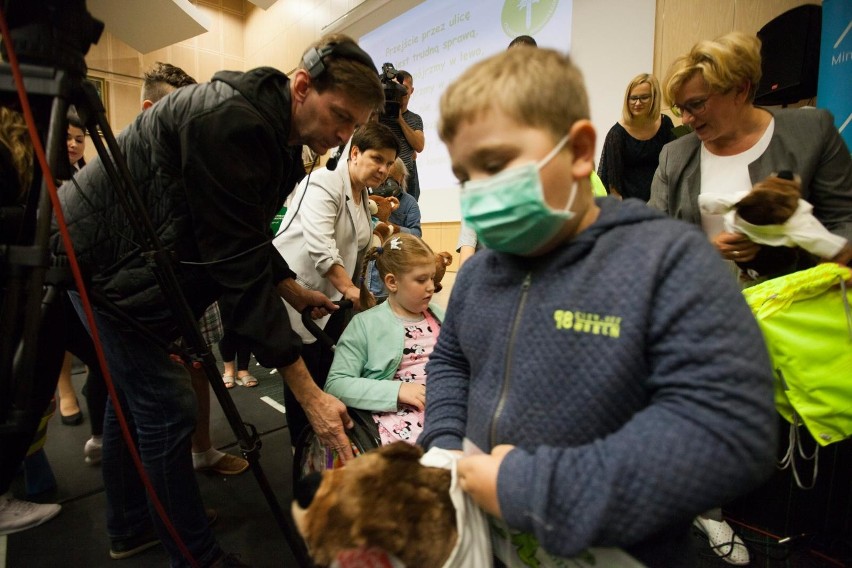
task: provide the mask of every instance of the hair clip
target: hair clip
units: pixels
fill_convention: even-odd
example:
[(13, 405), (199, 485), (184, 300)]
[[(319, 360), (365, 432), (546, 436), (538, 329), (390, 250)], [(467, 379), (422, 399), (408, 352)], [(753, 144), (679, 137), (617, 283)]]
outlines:
[(390, 242), (391, 250), (401, 250), (401, 239), (398, 237), (394, 237)]
[(375, 248), (377, 254), (382, 254), (383, 252), (383, 247), (381, 246), (377, 246), (376, 249)]

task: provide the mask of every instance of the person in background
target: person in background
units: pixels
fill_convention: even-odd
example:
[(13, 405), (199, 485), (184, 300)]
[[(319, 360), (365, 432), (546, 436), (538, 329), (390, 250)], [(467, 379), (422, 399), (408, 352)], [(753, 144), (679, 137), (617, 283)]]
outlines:
[[(84, 420), (72, 381), (73, 356), (71, 352), (66, 351), (57, 386), (59, 401), (60, 419), (63, 425), (74, 426), (82, 424)], [(86, 135), (85, 126), (72, 106), (67, 113), (68, 126), (66, 138), (66, 146), (72, 175), (76, 174), (85, 164), (84, 154), (86, 145)]]
[[(198, 405), (196, 428), (192, 435), (192, 446), (193, 466), (196, 471), (209, 471), (222, 475), (237, 475), (247, 470), (249, 466), (248, 461), (241, 457), (220, 451), (212, 445), (210, 434), (210, 414), (211, 404), (208, 380), (203, 370), (188, 366)], [(142, 111), (146, 110), (177, 89), (198, 83), (181, 68), (168, 63), (156, 62), (152, 68), (145, 73), (142, 94)], [(218, 303), (214, 302), (207, 308), (199, 321), (199, 328), (210, 351), (223, 337), (224, 333)]]
[[(355, 311), (366, 310), (376, 302), (363, 282), (359, 282), (365, 255), (372, 239), (372, 228), (368, 206), (368, 188), (381, 186), (399, 154), (400, 144), (391, 129), (378, 122), (368, 122), (356, 130), (343, 155), (348, 158), (339, 162), (333, 171), (323, 167), (301, 182), (295, 191), (282, 223), (285, 228), (272, 242), (297, 275), (297, 281), (308, 289), (317, 290), (333, 300), (350, 300)], [(300, 311), (288, 305), (287, 310), (292, 328), (299, 333), (304, 344), (302, 355), (314, 381), (321, 389), (325, 382), (334, 355), (303, 326)], [(308, 423), (305, 413), (290, 391), (285, 389), (288, 429), (293, 447)], [(346, 323), (346, 311), (340, 310), (328, 317), (316, 322), (335, 342), (340, 336)]]
[(68, 124), (69, 124), (67, 134), (66, 141), (69, 159), (71, 165), (74, 172), (82, 168), (86, 164), (84, 156), (86, 145), (86, 133), (85, 126), (82, 122), (73, 107), (67, 114)]
[(466, 452), (457, 465), (459, 484), (501, 527), (491, 538), (524, 542), (545, 555), (570, 558), (596, 547), (616, 547), (650, 567), (693, 566), (696, 560), (692, 546), (691, 519), (709, 507), (742, 494), (764, 480), (774, 468), (775, 413), (772, 394), (772, 373), (762, 334), (737, 286), (700, 232), (660, 214), (638, 200), (594, 199), (590, 185), (596, 138), (581, 74), (564, 53), (543, 48), (509, 50), (474, 64), (442, 94), (438, 134), (447, 145), (454, 173), (461, 183), (461, 215), (485, 246), (458, 274), (437, 345), (429, 358), (425, 425), (418, 444)]
[[(756, 106), (753, 101), (761, 76), (760, 39), (740, 32), (733, 32), (712, 40), (701, 41), (673, 62), (664, 81), (663, 94), (675, 114), (695, 131), (663, 147), (653, 180), (649, 205), (669, 215), (701, 227), (723, 260), (749, 262), (761, 254), (761, 246), (740, 233), (724, 231), (724, 215), (704, 215), (698, 204), (699, 194), (732, 194), (750, 190), (754, 184), (773, 173), (788, 170), (801, 177), (801, 197), (814, 205), (813, 214), (830, 231), (848, 240), (852, 239), (852, 158), (827, 111), (815, 109), (788, 109), (772, 110)], [(729, 564), (748, 564), (749, 555), (745, 545), (723, 518), (721, 509), (716, 508), (697, 518), (696, 525), (708, 535), (711, 547)], [(800, 268), (812, 267), (814, 259), (802, 254)], [(742, 279), (746, 273), (738, 271)]]
[[(389, 221), (399, 227), (401, 233), (411, 234), (418, 237), (422, 237), (421, 220), (421, 215), (418, 203), (407, 191), (407, 180), (408, 174), (404, 162), (398, 156), (384, 183), (380, 186), (372, 190), (373, 194), (385, 197), (396, 197), (399, 201), (399, 207), (390, 214)], [(367, 284), (370, 291), (376, 298), (378, 304), (382, 302), (387, 298), (387, 291), (384, 286), (383, 280), (379, 274), (375, 261), (369, 261), (367, 275)]]
[[(270, 242), (270, 221), (305, 173), (300, 157), (304, 143), (320, 154), (344, 142), (385, 101), (375, 64), (350, 37), (335, 33), (321, 38), (306, 49), (292, 78), (268, 66), (244, 72), (221, 71), (208, 83), (182, 87), (150, 107), (123, 130), (118, 142), (136, 187), (149, 205), (146, 211), (164, 247), (176, 262), (182, 293), (196, 318), (213, 302), (227, 297), (236, 309), (222, 315), (223, 322), (248, 341), (260, 365), (276, 369), (303, 406), (320, 441), (352, 459), (345, 428), (353, 424), (342, 403), (319, 389), (303, 364), (300, 337), (292, 330), (282, 298), (300, 310), (314, 308), (318, 315), (338, 310), (324, 294), (303, 288)], [(163, 344), (181, 336), (169, 302), (135, 239), (126, 239), (124, 231), (133, 226), (98, 157), (75, 176), (83, 192), (61, 190), (59, 196), (82, 270), (91, 275), (91, 291), (143, 325), (146, 331), (129, 327), (97, 304), (92, 308), (109, 367), (133, 434), (137, 436), (141, 460), (168, 519), (199, 566), (241, 565), (234, 555), (223, 552), (209, 528), (190, 454), (191, 436), (197, 424), (197, 401), (186, 369), (174, 363)], [(162, 542), (174, 567), (190, 564), (158, 515), (152, 524), (146, 492), (109, 404), (105, 421), (103, 463), (111, 557), (126, 558)], [(71, 301), (82, 315), (81, 298), (72, 292)], [(65, 254), (58, 240), (54, 244), (55, 254)], [(227, 141), (227, 159), (223, 159), (223, 140)]]
[(508, 48), (511, 48), (520, 46), (537, 47), (537, 43), (535, 39), (528, 35), (521, 35), (514, 38), (509, 44)]
[[(41, 525), (58, 515), (61, 510), (60, 504), (40, 504), (15, 498), (11, 491), (11, 485), (25, 457), (32, 448), (31, 444), (38, 444), (41, 437), (40, 433), (46, 426), (45, 417), (52, 415), (54, 404), (52, 399), (56, 384), (53, 380), (35, 382), (30, 401), (32, 405), (24, 423), (18, 429), (4, 428), (0, 433), (0, 536), (16, 533)], [(22, 115), (11, 108), (0, 106), (0, 244), (6, 245), (20, 242), (26, 201), (33, 179), (34, 155), (26, 124)], [(59, 346), (51, 357), (40, 352), (34, 371), (38, 376), (57, 378), (63, 359), (62, 339), (58, 339)], [(54, 325), (42, 325), (40, 343), (48, 345), (62, 326), (61, 313)], [(13, 397), (5, 395), (0, 401), (6, 411)], [(0, 285), (0, 303), (5, 299), (5, 289)]]
[(661, 97), (659, 83), (653, 75), (643, 73), (635, 77), (628, 85), (625, 94), (622, 112), (622, 119), (611, 128), (606, 137), (601, 156), (598, 174), (610, 194), (620, 198), (636, 198), (645, 202), (649, 200), (652, 179), (657, 168), (659, 155), (664, 145), (674, 139), (673, 124), (670, 118), (660, 113)]
[(409, 194), (417, 201), (420, 195), (419, 179), (416, 166), (417, 153), (423, 152), (425, 145), (425, 137), (422, 118), (408, 108), (414, 90), (413, 77), (410, 73), (404, 70), (398, 70), (396, 80), (406, 88), (407, 93), (401, 97), (399, 115), (395, 117), (380, 116), (379, 121), (391, 129), (398, 138), (400, 145), (399, 157), (403, 160), (408, 172), (406, 180)]
[(712, 40), (700, 42), (673, 63), (664, 81), (663, 93), (672, 110), (695, 131), (664, 147), (653, 181), (649, 205), (674, 217), (702, 227), (722, 258), (732, 261), (751, 261), (760, 253), (761, 247), (740, 233), (723, 231), (723, 215), (702, 215), (698, 202), (699, 193), (736, 193), (750, 190), (754, 184), (777, 172), (790, 171), (801, 178), (801, 198), (812, 204), (814, 216), (832, 233), (852, 241), (852, 158), (828, 111), (820, 109), (769, 109), (754, 105), (755, 93), (761, 77), (760, 39), (737, 31)]
[(435, 254), (425, 242), (412, 234), (403, 233), (389, 237), (380, 247), (372, 248), (367, 257), (374, 260), (388, 293), (387, 301), (381, 305), (354, 316), (337, 344), (325, 391), (337, 397), (349, 407), (372, 411), (383, 445), (402, 440), (414, 444), (422, 430), (426, 396), (427, 377), (425, 367), (439, 334), (443, 310), (430, 302), (434, 293)]
[(226, 388), (233, 388), (238, 381), (242, 386), (250, 388), (258, 385), (257, 379), (251, 375), (248, 369), (250, 362), (251, 354), (249, 346), (245, 344), (225, 330), (223, 337), (219, 342), (219, 350), (223, 360), (223, 373), (222, 377)]

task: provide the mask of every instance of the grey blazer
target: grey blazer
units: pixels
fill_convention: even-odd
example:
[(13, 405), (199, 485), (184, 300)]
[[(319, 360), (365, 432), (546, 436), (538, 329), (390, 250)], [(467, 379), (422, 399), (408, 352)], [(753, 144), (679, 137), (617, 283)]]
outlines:
[[(813, 204), (815, 217), (831, 232), (846, 238), (852, 242), (852, 158), (849, 150), (840, 136), (829, 112), (819, 109), (793, 109), (768, 110), (774, 115), (775, 123), (774, 132), (766, 151), (748, 166), (752, 185), (777, 171), (790, 170), (802, 177), (802, 198)], [(700, 141), (693, 132), (663, 147), (652, 185), (649, 205), (671, 216), (700, 226), (701, 220), (698, 199), (700, 191)]]

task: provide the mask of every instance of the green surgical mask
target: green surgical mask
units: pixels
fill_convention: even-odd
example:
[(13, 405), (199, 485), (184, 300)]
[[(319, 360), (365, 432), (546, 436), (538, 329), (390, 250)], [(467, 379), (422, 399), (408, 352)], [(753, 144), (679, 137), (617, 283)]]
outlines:
[(502, 252), (519, 255), (529, 254), (539, 249), (554, 237), (569, 219), (573, 219), (574, 213), (570, 210), (577, 192), (577, 182), (573, 182), (567, 205), (563, 210), (554, 210), (545, 202), (540, 175), (540, 170), (550, 162), (569, 140), (567, 134), (546, 157), (540, 161), (511, 168), (485, 179), (467, 182), (463, 186), (461, 192), (461, 211), (465, 223), (473, 229), (484, 246)]

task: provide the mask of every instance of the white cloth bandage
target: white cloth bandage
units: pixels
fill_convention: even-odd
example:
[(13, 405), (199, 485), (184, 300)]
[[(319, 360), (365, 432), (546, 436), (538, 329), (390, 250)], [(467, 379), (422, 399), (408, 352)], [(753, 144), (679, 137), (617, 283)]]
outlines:
[(771, 246), (799, 247), (823, 259), (830, 259), (837, 255), (847, 243), (846, 239), (828, 231), (813, 215), (813, 206), (805, 200), (799, 199), (797, 209), (785, 223), (772, 225), (754, 225), (742, 219), (735, 210), (735, 205), (749, 192), (742, 192), (729, 195), (721, 194), (700, 194), (698, 199), (701, 211), (706, 214), (724, 214), (725, 231), (742, 233), (755, 243)]
[(478, 567), (489, 568), (493, 566), (493, 562), (489, 530), (485, 514), (459, 486), (456, 468), (457, 461), (460, 457), (458, 454), (438, 448), (433, 448), (421, 457), (420, 462), (422, 466), (450, 469), (452, 473), (450, 496), (455, 509), (458, 538), (449, 558), (442, 568), (467, 567)]

